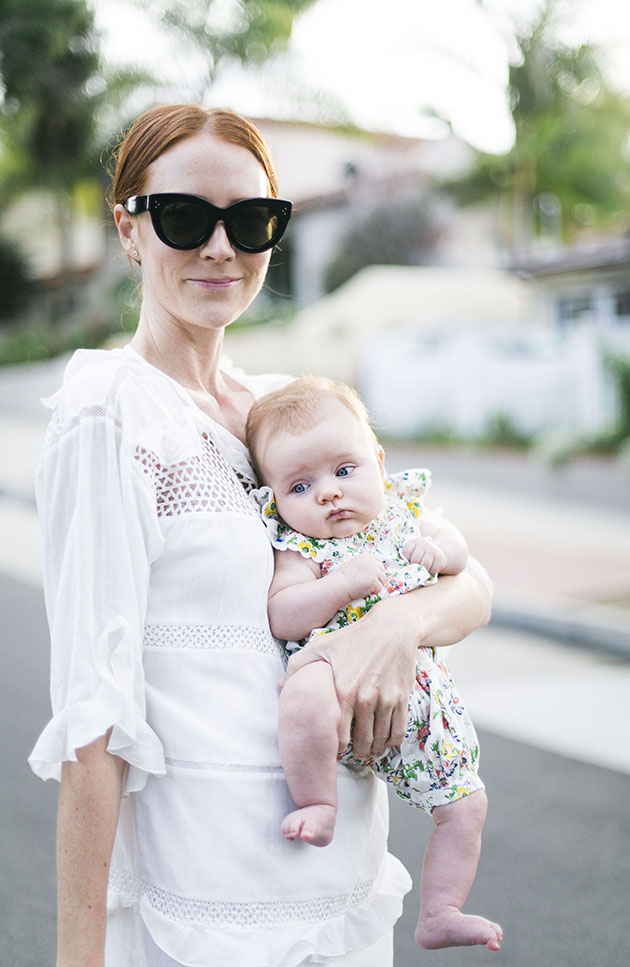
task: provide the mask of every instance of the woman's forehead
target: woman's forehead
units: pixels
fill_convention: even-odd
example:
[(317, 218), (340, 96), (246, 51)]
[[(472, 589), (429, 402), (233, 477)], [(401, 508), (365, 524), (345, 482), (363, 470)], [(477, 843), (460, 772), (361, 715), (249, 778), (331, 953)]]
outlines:
[(244, 147), (224, 140), (207, 132), (201, 132), (176, 143), (160, 155), (148, 168), (144, 190), (148, 193), (175, 191), (197, 194), (209, 197), (208, 192), (212, 192), (212, 200), (216, 200), (215, 193), (225, 191), (231, 196), (224, 204), (246, 197), (259, 197), (268, 195), (268, 183), (264, 169), (254, 154)]

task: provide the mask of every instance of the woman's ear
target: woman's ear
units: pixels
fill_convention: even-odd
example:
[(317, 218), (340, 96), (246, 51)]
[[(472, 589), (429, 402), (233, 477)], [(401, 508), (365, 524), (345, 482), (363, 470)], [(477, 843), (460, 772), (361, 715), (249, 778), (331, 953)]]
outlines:
[(114, 207), (113, 216), (118, 232), (122, 248), (127, 256), (131, 259), (139, 263), (140, 261), (135, 239), (136, 229), (135, 218), (129, 214), (122, 204), (118, 204)]

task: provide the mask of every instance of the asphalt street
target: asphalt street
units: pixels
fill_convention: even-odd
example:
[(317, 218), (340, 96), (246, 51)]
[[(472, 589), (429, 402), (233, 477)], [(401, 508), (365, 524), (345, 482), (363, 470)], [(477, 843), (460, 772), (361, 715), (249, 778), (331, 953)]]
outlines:
[[(630, 774), (567, 758), (481, 728), (482, 771), (488, 790), (490, 806), (479, 873), (466, 908), (502, 922), (506, 937), (501, 952), (464, 948), (430, 952), (418, 950), (413, 942), (420, 863), (432, 826), (431, 819), (393, 798), (391, 848), (407, 865), (416, 883), (396, 930), (396, 967), (460, 967), (494, 963), (499, 967), (624, 967), (630, 962), (628, 919), (630, 891)], [(57, 784), (43, 783), (31, 774), (25, 759), (49, 714), (47, 633), (41, 589), (3, 575), (0, 580), (1, 643), (5, 669), (1, 687), (0, 713), (4, 737), (0, 805), (1, 868), (0, 881), (0, 964), (4, 967), (50, 967), (54, 964), (54, 833)], [(506, 631), (490, 628), (475, 634), (475, 652), (495, 648), (497, 634), (505, 640)], [(592, 721), (586, 683), (579, 716), (585, 730), (601, 729), (601, 723)], [(628, 736), (603, 733), (602, 742), (627, 742)], [(533, 647), (557, 647), (537, 637)], [(541, 713), (532, 695), (532, 716)]]
[[(502, 967), (622, 967), (630, 965), (630, 658), (627, 611), (630, 587), (628, 467), (616, 461), (585, 460), (553, 473), (537, 465), (531, 456), (387, 447), (390, 470), (425, 464), (434, 469), (435, 495), (466, 534), (474, 553), (486, 564), (496, 583), (495, 604), (511, 606), (510, 623), (493, 623), (450, 651), (449, 663), (478, 729), (482, 748), (481, 767), (490, 802), (480, 869), (466, 909), (502, 923), (506, 937), (500, 953), (466, 947), (427, 953), (416, 948), (413, 940), (421, 859), (433, 822), (392, 796), (391, 847), (411, 871), (416, 885), (396, 930), (396, 967), (461, 967), (492, 963)], [(51, 967), (54, 963), (54, 835), (57, 786), (34, 778), (25, 760), (48, 717), (48, 639), (41, 586), (41, 538), (33, 504), (33, 473), (47, 414), (37, 400), (57, 388), (65, 359), (44, 364), (5, 370), (0, 376), (0, 448), (7, 458), (0, 467), (0, 646), (4, 670), (0, 680), (1, 767), (0, 800), (0, 967)], [(539, 614), (538, 634), (514, 620), (522, 603), (526, 612)], [(576, 642), (561, 629), (589, 626), (594, 633)]]

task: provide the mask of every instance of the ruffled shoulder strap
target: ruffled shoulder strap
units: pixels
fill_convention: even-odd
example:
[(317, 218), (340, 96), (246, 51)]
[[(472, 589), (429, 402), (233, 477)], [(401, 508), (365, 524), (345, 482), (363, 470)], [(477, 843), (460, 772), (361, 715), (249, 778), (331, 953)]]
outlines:
[(333, 552), (330, 540), (311, 538), (293, 530), (286, 524), (278, 514), (274, 495), (272, 489), (266, 485), (256, 490), (252, 491), (251, 496), (266, 528), (270, 542), (275, 549), (283, 551), (288, 550), (295, 551), (305, 558), (320, 563), (330, 558)]
[(386, 478), (384, 484), (386, 497), (391, 500), (401, 499), (412, 514), (417, 517), (423, 512), (423, 499), (430, 486), (431, 480), (430, 470), (423, 468), (413, 468), (390, 475)]
[(196, 409), (187, 395), (175, 382), (145, 361), (129, 347), (111, 350), (78, 350), (68, 364), (61, 388), (43, 403), (54, 411), (47, 432), (44, 449), (54, 446), (58, 440), (85, 420), (104, 418), (116, 424), (119, 429), (123, 448), (132, 453), (138, 448), (150, 451), (166, 466), (201, 454), (201, 442)]

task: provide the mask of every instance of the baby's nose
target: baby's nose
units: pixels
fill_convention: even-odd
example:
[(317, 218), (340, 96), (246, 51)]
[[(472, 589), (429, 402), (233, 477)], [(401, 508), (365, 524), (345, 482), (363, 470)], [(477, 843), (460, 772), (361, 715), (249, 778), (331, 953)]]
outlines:
[(319, 490), (319, 498), (321, 502), (325, 502), (337, 498), (341, 496), (341, 490), (338, 478), (334, 477), (330, 477), (323, 481)]

